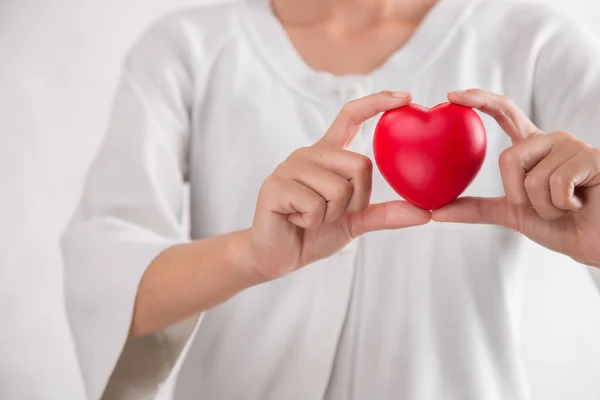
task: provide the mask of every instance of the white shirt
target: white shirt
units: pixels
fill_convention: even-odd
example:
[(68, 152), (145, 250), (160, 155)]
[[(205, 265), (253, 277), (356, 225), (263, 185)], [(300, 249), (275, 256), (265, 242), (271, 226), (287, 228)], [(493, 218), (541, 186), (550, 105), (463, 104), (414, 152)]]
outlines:
[[(126, 340), (137, 287), (146, 267), (157, 254), (173, 244), (250, 227), (257, 193), (265, 177), (296, 148), (311, 145), (321, 137), (345, 101), (381, 90), (412, 91), (416, 103), (431, 107), (445, 100), (449, 90), (476, 87), (509, 95), (543, 130), (568, 130), (597, 147), (600, 143), (600, 45), (573, 23), (538, 4), (498, 0), (440, 0), (411, 40), (371, 75), (338, 77), (309, 68), (295, 51), (266, 0), (249, 0), (183, 11), (161, 20), (146, 33), (128, 56), (107, 137), (90, 170), (81, 205), (63, 239), (68, 313), (89, 398), (130, 399), (153, 398), (168, 376), (179, 371), (174, 398), (231, 400), (386, 399), (423, 400), (525, 400), (530, 398), (519, 343), (519, 317), (527, 241), (518, 234), (499, 227), (431, 223), (423, 227), (367, 234), (336, 254), (287, 277), (248, 290), (203, 315), (145, 339)], [(496, 159), (511, 142), (494, 121), (484, 116), (489, 141), (487, 157), (481, 172), (465, 194), (489, 197), (504, 194)], [(372, 157), (373, 120), (365, 125), (350, 149)], [(372, 201), (379, 202), (398, 198), (375, 170)], [(190, 186), (190, 218), (185, 209), (185, 183)]]

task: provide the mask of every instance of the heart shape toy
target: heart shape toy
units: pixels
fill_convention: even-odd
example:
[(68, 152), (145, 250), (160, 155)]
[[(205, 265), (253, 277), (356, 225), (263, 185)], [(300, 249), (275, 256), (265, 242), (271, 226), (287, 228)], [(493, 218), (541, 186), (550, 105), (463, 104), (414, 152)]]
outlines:
[(414, 104), (387, 111), (381, 117), (376, 125), (373, 142), (375, 160), (379, 170), (390, 186), (408, 202), (423, 209), (432, 210), (442, 207), (459, 197), (472, 182), (478, 173), (484, 161), (487, 147), (487, 139), (484, 125), (480, 117), (473, 109), (449, 103), (443, 103), (431, 109)]

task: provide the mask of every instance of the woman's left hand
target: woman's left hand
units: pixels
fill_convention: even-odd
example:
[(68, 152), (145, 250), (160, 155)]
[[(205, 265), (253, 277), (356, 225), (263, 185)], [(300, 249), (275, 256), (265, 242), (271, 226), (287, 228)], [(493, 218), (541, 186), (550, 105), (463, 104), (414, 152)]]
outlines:
[(565, 254), (582, 263), (600, 267), (600, 151), (568, 133), (560, 131), (551, 133), (542, 132), (515, 104), (506, 97), (481, 90), (474, 90), (449, 93), (448, 99), (453, 103), (477, 109), (493, 117), (512, 140), (513, 145), (502, 153), (499, 160), (502, 179), (506, 195), (498, 198), (461, 198), (433, 212), (433, 221), (452, 222), (500, 225), (517, 231), (549, 249)]

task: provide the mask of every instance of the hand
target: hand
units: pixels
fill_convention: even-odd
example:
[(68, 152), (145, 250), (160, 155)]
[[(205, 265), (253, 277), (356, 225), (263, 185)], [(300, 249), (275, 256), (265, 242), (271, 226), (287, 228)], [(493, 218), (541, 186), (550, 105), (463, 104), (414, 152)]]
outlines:
[(356, 135), (364, 121), (384, 111), (409, 104), (412, 96), (383, 92), (350, 102), (344, 107), (322, 139), (312, 146), (296, 150), (266, 179), (260, 191), (252, 227), (248, 232), (251, 252), (250, 258), (253, 269), (266, 280), (275, 279), (308, 264), (331, 255), (341, 249), (355, 238), (370, 231), (402, 228), (424, 224), (430, 221), (430, 213), (402, 201), (370, 205), (373, 166), (370, 158), (345, 150)]
[(506, 196), (495, 198), (462, 198), (432, 213), (433, 220), (444, 222), (456, 222), (500, 225), (518, 231), (538, 243), (550, 249), (567, 255), (584, 264), (600, 266), (600, 149), (596, 149), (566, 132), (546, 133), (537, 128), (526, 115), (506, 97), (480, 90), (449, 93), (448, 99), (453, 103), (477, 109), (493, 117), (512, 140), (513, 145), (501, 154), (499, 163)]

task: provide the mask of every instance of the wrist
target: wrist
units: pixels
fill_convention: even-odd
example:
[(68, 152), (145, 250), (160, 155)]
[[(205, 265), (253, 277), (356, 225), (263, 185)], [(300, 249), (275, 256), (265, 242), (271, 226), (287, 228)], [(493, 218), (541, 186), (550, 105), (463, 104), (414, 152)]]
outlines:
[(232, 268), (232, 272), (242, 287), (247, 288), (264, 283), (271, 280), (258, 272), (257, 263), (251, 240), (250, 229), (245, 230), (231, 233), (227, 243), (226, 256), (228, 260), (228, 264)]

